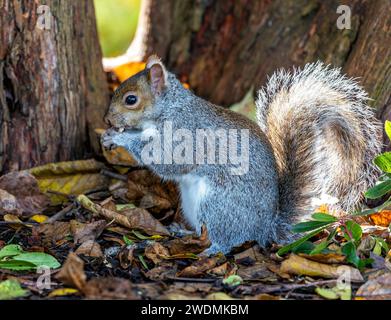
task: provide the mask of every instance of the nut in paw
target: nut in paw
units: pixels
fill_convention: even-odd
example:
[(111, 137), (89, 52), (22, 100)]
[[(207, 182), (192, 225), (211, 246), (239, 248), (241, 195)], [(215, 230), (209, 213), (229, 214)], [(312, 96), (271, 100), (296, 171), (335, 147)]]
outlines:
[(113, 140), (115, 135), (118, 134), (115, 130), (111, 129), (107, 129), (102, 135), (101, 138), (101, 146), (107, 150), (112, 150), (116, 148), (117, 148), (117, 146), (114, 142)]

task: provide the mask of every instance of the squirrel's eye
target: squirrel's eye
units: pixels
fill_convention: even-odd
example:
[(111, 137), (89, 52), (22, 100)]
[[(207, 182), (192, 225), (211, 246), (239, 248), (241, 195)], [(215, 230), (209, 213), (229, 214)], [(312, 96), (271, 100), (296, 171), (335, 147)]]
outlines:
[(125, 99), (125, 104), (129, 106), (135, 105), (136, 104), (138, 100), (136, 96), (134, 95), (128, 95)]

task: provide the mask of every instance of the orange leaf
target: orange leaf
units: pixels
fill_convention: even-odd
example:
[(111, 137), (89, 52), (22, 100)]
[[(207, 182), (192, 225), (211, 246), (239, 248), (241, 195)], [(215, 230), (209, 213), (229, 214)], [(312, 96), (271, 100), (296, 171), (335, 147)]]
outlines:
[(383, 210), (383, 211), (370, 215), (370, 218), (375, 225), (384, 226), (382, 227), (387, 227), (390, 225), (391, 221), (391, 210)]
[(113, 71), (120, 81), (122, 82), (129, 78), (130, 77), (141, 71), (145, 69), (145, 63), (143, 62), (131, 62), (126, 64), (116, 67)]

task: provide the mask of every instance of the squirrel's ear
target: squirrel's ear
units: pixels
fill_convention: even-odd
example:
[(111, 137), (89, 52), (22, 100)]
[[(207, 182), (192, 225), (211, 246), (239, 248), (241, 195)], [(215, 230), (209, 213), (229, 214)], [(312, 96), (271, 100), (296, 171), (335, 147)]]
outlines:
[(160, 95), (167, 84), (167, 72), (164, 65), (163, 64), (158, 56), (154, 55), (153, 55), (148, 58), (146, 65), (146, 67), (149, 71), (149, 77), (151, 88), (153, 93), (157, 95)]

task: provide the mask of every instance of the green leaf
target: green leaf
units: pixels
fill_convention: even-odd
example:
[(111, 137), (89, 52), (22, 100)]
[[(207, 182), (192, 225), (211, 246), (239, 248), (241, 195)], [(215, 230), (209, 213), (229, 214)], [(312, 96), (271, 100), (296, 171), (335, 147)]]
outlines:
[(391, 140), (391, 121), (387, 120), (386, 120), (384, 125), (385, 129), (385, 131), (389, 139)]
[(301, 253), (310, 254), (310, 252), (314, 249), (315, 245), (310, 241), (306, 241), (304, 242), (298, 246), (292, 249), (292, 252), (295, 253)]
[(316, 245), (314, 249), (310, 252), (310, 255), (312, 255), (320, 253), (325, 249), (326, 249), (329, 243), (330, 242), (326, 240), (324, 241), (323, 241)]
[(357, 254), (355, 245), (351, 242), (347, 242), (342, 248), (342, 253), (347, 257), (347, 261), (351, 263), (357, 267), (360, 265), (360, 259)]
[(0, 259), (4, 258), (5, 257), (14, 256), (19, 254), (23, 252), (22, 246), (14, 244), (9, 244), (11, 245), (7, 245), (0, 250)]
[(383, 182), (377, 184), (373, 187), (368, 190), (365, 194), (365, 197), (369, 199), (376, 199), (381, 197), (391, 191), (391, 179), (390, 179)]
[(55, 269), (60, 267), (61, 265), (54, 257), (48, 254), (40, 252), (26, 252), (13, 257), (11, 261), (18, 261), (31, 263), (37, 267), (47, 267)]
[(306, 222), (302, 222), (297, 224), (292, 227), (292, 232), (299, 233), (310, 231), (321, 227), (329, 225), (334, 222), (313, 221), (308, 221)]
[(223, 284), (231, 286), (237, 286), (243, 283), (243, 279), (240, 276), (236, 275), (231, 275), (224, 279), (223, 280)]
[(22, 288), (17, 280), (8, 280), (0, 282), (0, 300), (8, 300), (23, 297), (29, 294), (29, 291)]
[(339, 298), (340, 297), (335, 291), (331, 289), (321, 288), (317, 287), (315, 290), (316, 293), (322, 297), (326, 299), (333, 300), (335, 300)]
[(146, 270), (149, 270), (148, 266), (145, 261), (144, 257), (142, 255), (138, 255), (138, 257), (143, 266)]
[(123, 241), (124, 241), (126, 245), (132, 245), (134, 242), (125, 235), (123, 235)]
[[(386, 254), (388, 253), (390, 249), (388, 245), (385, 240), (379, 237), (374, 237), (376, 241), (376, 245), (379, 244), (380, 248), (382, 248)], [(380, 254), (378, 255), (381, 255), (381, 251)]]
[(323, 213), (314, 213), (312, 216), (313, 219), (317, 221), (326, 222), (337, 222), (338, 220), (338, 219), (331, 215)]
[(118, 204), (116, 205), (116, 209), (117, 211), (121, 211), (127, 209), (132, 209), (137, 207), (134, 204), (130, 203), (128, 204)]
[[(346, 222), (346, 226), (348, 231), (350, 231), (351, 235), (352, 235), (353, 239), (357, 241), (361, 239), (362, 233), (362, 229), (359, 224), (358, 224), (352, 220), (350, 220)], [(350, 240), (349, 238), (348, 240)]]
[(391, 152), (385, 152), (375, 157), (373, 161), (378, 168), (387, 173), (391, 173)]
[(33, 264), (25, 261), (5, 260), (6, 261), (0, 261), (0, 269), (7, 269), (16, 271), (20, 271), (35, 270), (36, 268), (37, 267)]
[(376, 239), (375, 247), (373, 249), (373, 253), (379, 256), (381, 256), (382, 248), (382, 247), (379, 241)]
[(295, 248), (299, 247), (301, 245), (309, 239), (321, 232), (321, 231), (325, 229), (325, 226), (322, 227), (313, 231), (309, 233), (303, 237), (294, 242), (283, 247), (278, 250), (277, 254), (281, 256), (282, 255), (290, 251)]
[(353, 215), (356, 216), (364, 216), (375, 213), (379, 212), (383, 210), (391, 205), (391, 198), (390, 198), (381, 205), (377, 207), (370, 209), (365, 210), (360, 212), (354, 212)]

